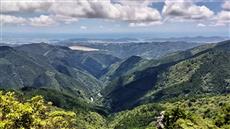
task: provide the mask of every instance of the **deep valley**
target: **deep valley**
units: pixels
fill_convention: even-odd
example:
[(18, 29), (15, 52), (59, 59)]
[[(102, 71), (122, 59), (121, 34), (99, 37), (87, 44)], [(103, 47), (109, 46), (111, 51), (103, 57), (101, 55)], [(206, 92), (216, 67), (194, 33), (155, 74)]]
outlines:
[[(90, 46), (87, 44), (84, 46), (99, 49), (99, 51), (91, 51), (73, 50), (66, 46), (62, 46), (43, 43), (19, 45), (17, 46), (0, 46), (0, 87), (5, 92), (10, 91), (14, 91), (17, 95), (28, 99), (37, 95), (42, 95), (47, 102), (52, 102), (53, 106), (73, 111), (77, 114), (77, 123), (76, 128), (112, 128), (120, 129), (131, 128), (156, 128), (159, 123), (158, 117), (162, 111), (170, 114), (163, 114), (166, 121), (161, 121), (169, 128), (173, 128), (183, 126), (189, 127), (190, 122), (193, 128), (200, 127), (205, 128), (229, 128), (229, 115), (230, 71), (230, 40), (209, 44), (203, 44), (175, 43), (171, 46), (164, 42), (160, 43), (136, 44), (127, 48), (139, 46), (131, 50), (136, 52), (126, 51), (128, 44), (122, 45), (118, 44), (106, 45), (107, 51), (102, 51), (104, 44), (94, 45)], [(216, 114), (209, 117), (210, 113), (218, 110), (224, 116), (218, 119)], [(162, 52), (150, 48), (150, 46), (159, 50), (168, 46), (167, 51), (163, 50), (162, 54), (157, 54), (154, 52)], [(109, 51), (111, 49), (116, 50), (115, 46), (120, 50), (125, 49), (120, 53)], [(172, 119), (166, 117), (171, 114), (179, 118)], [(145, 57), (147, 50), (149, 47), (152, 53)], [(195, 117), (188, 115), (191, 113), (202, 114)], [(219, 119), (223, 119), (227, 122), (218, 123)], [(154, 55), (154, 53), (159, 56), (153, 56), (150, 60), (149, 56)], [(178, 108), (184, 104), (185, 108)], [(199, 105), (203, 108), (196, 109)], [(210, 103), (210, 100), (217, 104)], [(211, 108), (206, 106), (211, 104)], [(181, 115), (174, 113), (182, 113), (182, 117)], [(181, 44), (185, 44), (184, 48)]]

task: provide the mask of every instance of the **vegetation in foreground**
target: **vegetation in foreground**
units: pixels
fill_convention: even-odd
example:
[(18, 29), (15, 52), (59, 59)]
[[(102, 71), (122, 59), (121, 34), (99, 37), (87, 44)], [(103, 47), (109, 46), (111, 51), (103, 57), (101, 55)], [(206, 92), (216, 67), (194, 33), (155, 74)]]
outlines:
[(159, 103), (155, 103), (142, 105), (130, 110), (123, 111), (115, 114), (111, 114), (107, 117), (100, 114), (96, 112), (88, 110), (80, 110), (66, 111), (63, 109), (52, 106), (52, 102), (45, 102), (42, 96), (36, 96), (31, 98), (27, 100), (17, 95), (13, 92), (2, 92), (1, 90), (0, 95), (0, 128), (3, 129), (24, 129), (30, 129), (28, 128), (41, 129), (48, 128), (50, 129), (63, 128), (69, 129), (73, 128), (86, 129), (157, 129), (160, 124), (166, 129), (230, 129), (230, 95), (214, 96), (208, 96), (201, 98), (194, 98), (179, 100), (173, 102)]
[[(230, 95), (224, 95), (222, 96), (209, 96), (201, 98), (192, 98), (173, 102), (169, 102), (157, 104), (150, 104), (142, 105), (131, 110), (125, 111), (115, 114), (109, 124), (111, 128), (122, 129), (156, 129), (160, 122), (163, 125), (165, 129), (230, 129)], [(162, 111), (163, 113), (163, 118), (159, 121)]]
[(0, 92), (0, 128), (3, 129), (42, 129), (47, 128), (51, 129), (64, 128), (75, 128), (76, 119), (76, 114), (73, 112), (65, 111), (62, 109), (51, 106), (51, 103), (46, 103), (42, 97), (43, 96), (38, 96), (34, 97), (29, 100), (23, 100), (23, 98), (17, 98), (14, 93), (15, 92), (8, 92), (6, 93)]

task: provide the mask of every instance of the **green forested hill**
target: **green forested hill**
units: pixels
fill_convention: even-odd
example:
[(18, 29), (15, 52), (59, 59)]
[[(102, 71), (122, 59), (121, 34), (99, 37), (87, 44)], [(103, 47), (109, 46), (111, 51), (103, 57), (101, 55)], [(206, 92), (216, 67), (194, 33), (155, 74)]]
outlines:
[(42, 43), (38, 43), (36, 44), (29, 44), (18, 46), (16, 49), (26, 52), (30, 54), (42, 56), (48, 58), (51, 64), (57, 67), (60, 67), (56, 64), (63, 64), (67, 66), (86, 71), (87, 72), (98, 78), (104, 74), (107, 70), (107, 69), (111, 64), (115, 63), (120, 60), (119, 58), (106, 54), (105, 54), (98, 52), (93, 52), (75, 51), (68, 48), (69, 47), (58, 46)]
[(14, 90), (25, 93), (27, 97), (28, 96), (39, 95), (43, 95), (45, 99), (53, 102), (55, 106), (66, 108), (70, 109), (71, 108), (82, 106), (83, 110), (85, 107), (90, 108), (94, 108), (93, 110), (100, 110), (100, 112), (105, 112), (100, 109), (101, 107), (96, 108), (90, 104), (94, 102), (94, 98), (104, 85), (101, 81), (96, 78), (100, 76), (106, 71), (108, 66), (115, 62), (119, 61), (119, 59), (115, 57), (108, 55), (95, 52), (89, 52), (73, 51), (66, 47), (51, 45), (43, 43), (39, 43), (37, 44), (27, 44), (15, 47), (1, 46), (0, 49), (0, 89)]
[(91, 75), (83, 71), (66, 65), (62, 63), (56, 63), (57, 67), (53, 66), (49, 59), (43, 56), (38, 56), (31, 54), (9, 47), (4, 47), (0, 47), (1, 51), (0, 52), (0, 87), (8, 89), (19, 89), (25, 87), (33, 87), (40, 88), (42, 87), (59, 91), (61, 91), (64, 93), (72, 95), (83, 95), (85, 91), (85, 95), (89, 95), (95, 92), (101, 88), (102, 84), (96, 79)]
[[(83, 129), (155, 129), (160, 125), (167, 129), (230, 129), (230, 99), (229, 95), (230, 91), (230, 41), (225, 41), (215, 44), (209, 44), (183, 51), (170, 54), (160, 59), (150, 60), (135, 56), (130, 57), (124, 60), (105, 54), (98, 52), (83, 52), (70, 50), (69, 48), (45, 44), (31, 44), (14, 47), (0, 46), (0, 89), (7, 90), (12, 90), (16, 92), (17, 96), (8, 96), (8, 93), (0, 92), (0, 100), (9, 103), (13, 102), (20, 110), (13, 109), (23, 115), (14, 117), (21, 120), (25, 118), (23, 114), (32, 110), (23, 111), (21, 107), (30, 105), (31, 98), (40, 95), (44, 97), (45, 101), (51, 101), (53, 106), (57, 106), (48, 109), (53, 110), (61, 108), (75, 112), (75, 114), (69, 113), (62, 110), (58, 114), (66, 116), (68, 120), (70, 116), (75, 122), (64, 126), (67, 127)], [(5, 119), (4, 113), (10, 109), (5, 110), (5, 106), (0, 103), (0, 120)], [(0, 122), (0, 128), (7, 125)], [(19, 125), (24, 127), (24, 121)], [(8, 100), (6, 96), (13, 98)]]
[(101, 77), (101, 81), (102, 80), (107, 83), (113, 82), (110, 84), (108, 84), (108, 85), (103, 92), (103, 93), (107, 93), (107, 90), (110, 90), (111, 87), (114, 87), (114, 83), (115, 83), (115, 85), (118, 80), (122, 80), (124, 84), (138, 79), (136, 76), (134, 79), (135, 74), (140, 73), (138, 74), (142, 74), (143, 72), (143, 76), (144, 76), (146, 72), (143, 71), (145, 71), (152, 68), (154, 69), (155, 67), (170, 66), (177, 63), (178, 62), (184, 60), (193, 56), (198, 53), (206, 50), (211, 48), (215, 46), (217, 44), (208, 44), (206, 45), (202, 45), (198, 47), (193, 48), (185, 51), (180, 51), (169, 54), (161, 58), (156, 60), (157, 59), (148, 60), (137, 56), (133, 56), (122, 61), (118, 62), (114, 64), (110, 67), (108, 72)]
[(164, 72), (159, 75), (157, 84), (155, 85), (154, 90), (147, 95), (150, 98), (154, 100), (162, 100), (174, 97), (194, 96), (201, 94), (224, 94), (230, 92), (230, 81), (229, 83), (230, 75), (230, 41), (220, 43), (215, 47), (201, 52), (195, 55), (191, 58), (180, 62), (172, 66)]
[[(70, 109), (73, 112), (68, 112), (56, 107), (52, 106), (52, 103), (48, 102), (48, 103), (43, 100), (42, 96), (34, 96), (33, 98), (29, 98), (27, 93), (22, 96), (19, 94), (15, 94), (12, 92), (7, 92), (7, 93), (0, 91), (0, 114), (1, 112), (0, 119), (0, 128), (33, 128), (37, 129), (42, 128), (48, 128), (53, 129), (58, 128), (79, 129), (77, 128), (88, 129), (157, 129), (160, 123), (166, 129), (190, 129), (229, 129), (230, 125), (230, 95), (224, 95), (199, 97), (194, 97), (173, 101), (158, 103), (146, 104), (142, 105), (130, 110), (124, 110), (124, 111), (106, 116), (101, 115), (98, 113), (87, 108)], [(28, 97), (25, 99), (24, 97)]]
[(164, 112), (162, 123), (166, 129), (230, 129), (230, 95), (221, 95), (219, 96), (209, 96), (198, 98), (194, 98), (192, 97), (188, 99), (183, 99), (179, 101), (174, 101), (155, 104), (147, 104), (139, 106), (133, 109), (120, 112), (112, 116), (109, 125), (111, 128), (122, 129), (157, 129), (157, 125), (159, 121), (157, 121), (161, 115), (162, 111)]
[(108, 71), (99, 79), (101, 80), (107, 84), (113, 81), (114, 80), (118, 79), (120, 77), (134, 72), (138, 70), (143, 69), (147, 66), (144, 66), (150, 64), (150, 60), (145, 59), (138, 56), (132, 56), (128, 58), (118, 62), (112, 65), (108, 68)]
[[(189, 50), (190, 55), (180, 56), (187, 52), (182, 52), (176, 55), (181, 57), (179, 58), (175, 58), (175, 61), (165, 61), (165, 57), (164, 59), (158, 61), (161, 63), (150, 65), (146, 69), (138, 71), (122, 76), (115, 80), (111, 82), (109, 86), (102, 92), (105, 96), (104, 103), (115, 111), (118, 111), (124, 109), (143, 103), (154, 102), (175, 98), (189, 96), (203, 95), (208, 94), (220, 94), (229, 93), (230, 63), (230, 41), (226, 41), (215, 45), (203, 46), (199, 47)], [(162, 63), (167, 62), (169, 63)]]

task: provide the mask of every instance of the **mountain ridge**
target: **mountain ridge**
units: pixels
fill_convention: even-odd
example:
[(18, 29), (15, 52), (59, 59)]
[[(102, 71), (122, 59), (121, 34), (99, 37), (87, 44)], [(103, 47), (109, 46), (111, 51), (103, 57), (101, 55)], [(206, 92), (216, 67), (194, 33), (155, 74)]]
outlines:
[[(160, 78), (168, 78), (163, 75), (168, 72), (174, 76), (171, 77), (176, 77), (168, 80), (174, 80), (178, 78), (182, 78), (187, 77), (179, 74), (184, 72), (180, 70), (178, 71), (172, 70), (176, 72), (169, 71), (168, 70), (176, 66), (184, 68), (188, 67), (182, 62), (189, 62), (186, 64), (192, 64), (191, 60), (196, 60), (202, 62), (212, 61), (208, 58), (210, 58), (214, 61), (222, 61), (223, 67), (218, 69), (213, 66), (213, 68), (208, 70), (215, 72), (212, 74), (220, 74), (216, 77), (220, 78), (222, 76), (230, 77), (229, 76), (228, 72), (221, 72), (217, 70), (221, 69), (228, 69), (228, 64), (230, 63), (229, 59), (230, 41), (221, 42), (216, 45), (207, 48), (198, 52), (193, 55), (185, 56), (186, 58), (172, 62), (170, 61), (167, 67), (167, 63), (165, 63), (151, 67), (136, 73), (132, 73), (120, 78), (118, 82), (112, 82), (111, 85), (113, 85), (117, 88), (105, 89), (105, 100), (104, 101), (105, 105), (109, 106), (109, 104), (112, 104), (111, 108), (118, 111), (127, 108), (132, 107), (132, 105), (136, 105), (137, 103), (154, 102), (161, 100), (161, 96), (168, 98), (173, 98), (173, 90), (168, 89), (166, 93), (162, 94), (163, 90), (159, 87), (167, 87), (159, 83)], [(150, 88), (145, 92), (149, 96), (148, 99), (144, 97), (143, 93), (138, 89), (134, 93), (135, 86), (142, 87), (142, 84), (146, 88)], [(183, 91), (183, 86), (181, 89), (175, 88), (174, 90), (178, 89), (177, 93), (184, 97), (183, 92), (188, 92), (192, 95), (197, 94), (193, 90)], [(196, 70), (195, 65), (191, 65), (189, 69)], [(221, 90), (216, 92), (212, 90), (209, 92), (216, 94), (221, 92)], [(131, 87), (131, 90), (125, 90), (124, 87)], [(205, 75), (205, 70), (201, 71), (203, 77)], [(152, 89), (158, 84), (159, 89)], [(127, 81), (131, 78), (137, 78), (132, 81)], [(152, 94), (150, 96), (148, 91), (152, 91)], [(209, 65), (211, 64), (204, 64), (204, 67)], [(126, 80), (126, 84), (121, 80)], [(220, 88), (224, 86), (217, 85), (221, 86), (217, 89), (222, 89)], [(211, 86), (211, 83), (208, 83), (208, 86)], [(206, 69), (202, 67), (199, 69)], [(197, 87), (201, 86), (199, 83)], [(168, 93), (170, 96), (166, 97)], [(224, 90), (228, 93), (227, 89)], [(151, 75), (148, 77), (148, 73)], [(177, 73), (179, 75), (173, 75)], [(222, 83), (224, 81), (218, 81)], [(170, 84), (174, 84), (171, 81)], [(184, 90), (187, 88), (184, 86)], [(190, 84), (185, 84), (185, 86), (188, 85)], [(204, 56), (205, 54), (204, 58), (200, 58)], [(159, 68), (155, 71), (153, 70)], [(165, 81), (160, 82), (164, 83)], [(216, 65), (215, 63), (212, 65)], [(195, 71), (195, 73), (199, 73)], [(156, 97), (154, 100), (154, 96)], [(217, 59), (220, 58), (222, 59)], [(194, 71), (189, 71), (192, 72)], [(214, 86), (217, 87), (219, 86)], [(171, 92), (171, 97), (170, 95)]]

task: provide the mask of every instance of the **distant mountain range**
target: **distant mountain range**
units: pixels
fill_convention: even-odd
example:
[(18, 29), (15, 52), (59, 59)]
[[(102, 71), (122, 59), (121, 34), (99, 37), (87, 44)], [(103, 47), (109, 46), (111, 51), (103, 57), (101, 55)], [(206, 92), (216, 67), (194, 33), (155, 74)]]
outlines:
[(208, 37), (202, 36), (197, 36), (195, 37), (179, 37), (161, 38), (124, 38), (103, 38), (75, 38), (61, 41), (60, 43), (132, 43), (149, 42), (165, 42), (169, 41), (172, 42), (174, 41), (187, 42), (206, 43), (211, 43), (218, 42), (222, 41), (227, 40), (230, 38), (228, 37), (212, 36)]
[(111, 38), (107, 38), (109, 37), (103, 38), (70, 38), (73, 37), (77, 37), (73, 35), (70, 36), (66, 35), (63, 38), (62, 36), (64, 35), (56, 35), (58, 36), (51, 35), (50, 38), (48, 34), (44, 37), (40, 36), (40, 38), (36, 35), (31, 36), (31, 37), (27, 35), (26, 36), (24, 35), (13, 37), (4, 37), (3, 40), (0, 41), (0, 46), (5, 46), (3, 45), (11, 46), (15, 46), (24, 44), (39, 43), (44, 42), (49, 44), (60, 45), (65, 46), (71, 44), (78, 44), (101, 43), (145, 43), (168, 42), (178, 42), (197, 43), (214, 43), (219, 42), (230, 39), (230, 37), (212, 36), (206, 36), (186, 37), (179, 37), (159, 38), (152, 38), (148, 36), (149, 37), (141, 38), (135, 38), (131, 37), (115, 38), (117, 37)]
[(195, 43), (179, 42), (140, 42), (138, 43), (66, 43), (65, 45), (73, 47), (73, 46), (78, 45), (91, 48), (92, 49), (96, 49), (100, 51), (102, 53), (112, 55), (123, 59), (127, 58), (131, 56), (138, 56), (149, 59), (156, 59), (166, 55), (173, 52), (186, 50), (203, 44), (199, 43)]
[(151, 41), (151, 40), (154, 41), (179, 41), (190, 42), (205, 43), (211, 43), (220, 42), (225, 40), (229, 40), (230, 38), (230, 37), (226, 37), (214, 36), (207, 37), (201, 36), (198, 36), (194, 37), (179, 37), (163, 38), (157, 38), (147, 39)]

